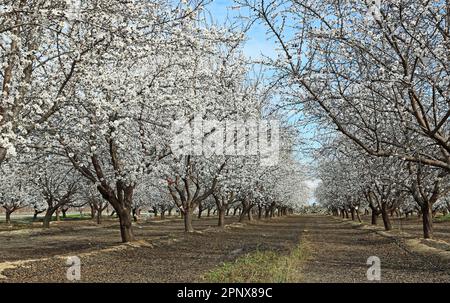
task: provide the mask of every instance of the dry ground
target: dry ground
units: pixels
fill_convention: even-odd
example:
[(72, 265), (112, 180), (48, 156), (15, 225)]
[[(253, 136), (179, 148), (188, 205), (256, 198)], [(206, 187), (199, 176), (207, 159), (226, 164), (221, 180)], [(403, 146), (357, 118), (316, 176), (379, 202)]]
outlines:
[[(201, 232), (188, 235), (184, 234), (181, 220), (167, 220), (163, 222), (150, 222), (137, 224), (134, 229), (138, 239), (144, 240), (139, 247), (120, 246), (117, 223), (108, 221), (101, 228), (86, 222), (64, 222), (46, 231), (38, 228), (25, 230), (0, 232), (0, 269), (10, 261), (47, 258), (4, 269), (2, 273), (6, 278), (0, 280), (6, 282), (67, 282), (65, 258), (56, 257), (76, 255), (80, 256), (82, 264), (82, 282), (201, 282), (203, 274), (225, 261), (233, 260), (249, 252), (260, 250), (273, 250), (285, 254), (295, 245), (306, 241), (311, 253), (311, 258), (302, 266), (301, 281), (308, 282), (366, 282), (367, 258), (371, 256), (378, 256), (381, 260), (382, 282), (450, 282), (450, 264), (433, 255), (410, 253), (399, 241), (381, 236), (370, 230), (358, 228), (340, 220), (325, 216), (314, 216), (310, 215), (280, 218), (243, 225), (235, 224), (223, 231), (216, 230), (216, 218), (207, 218), (195, 221), (194, 226)], [(441, 223), (442, 232), (446, 237), (445, 229), (450, 230), (450, 223)], [(228, 223), (233, 223), (236, 219), (228, 218)]]

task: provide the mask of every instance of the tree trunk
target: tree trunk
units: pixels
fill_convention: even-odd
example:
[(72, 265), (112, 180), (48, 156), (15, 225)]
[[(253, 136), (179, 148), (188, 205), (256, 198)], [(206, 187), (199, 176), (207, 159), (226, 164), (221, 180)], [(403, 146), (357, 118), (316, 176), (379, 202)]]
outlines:
[(165, 210), (164, 210), (160, 212), (160, 218), (161, 220), (165, 220)]
[(67, 218), (67, 209), (61, 209), (62, 214), (62, 218), (65, 219)]
[(198, 219), (200, 219), (202, 215), (203, 209), (201, 202), (198, 209)]
[(60, 212), (59, 208), (55, 211), (56, 217), (56, 221), (60, 221)]
[(377, 218), (378, 216), (376, 210), (372, 209), (371, 220), (371, 224), (373, 225), (377, 225)]
[(12, 212), (8, 210), (7, 209), (5, 214), (6, 216), (6, 224), (9, 225), (11, 224), (11, 214)]
[(432, 206), (428, 203), (424, 203), (421, 208), (422, 212), (423, 232), (424, 238), (427, 239), (431, 239), (433, 236), (433, 231)]
[(136, 222), (138, 221), (138, 212), (136, 208), (134, 208), (133, 207), (132, 212), (133, 221)]
[(43, 228), (48, 228), (50, 227), (50, 223), (54, 212), (55, 212), (56, 209), (54, 208), (48, 208), (45, 214), (43, 221)]
[(248, 213), (247, 216), (248, 216), (248, 220), (251, 221), (253, 220), (252, 212), (250, 208), (247, 213)]
[(225, 209), (223, 208), (218, 208), (219, 218), (218, 222), (218, 226), (222, 228), (225, 226)]
[(270, 218), (273, 218), (275, 216), (274, 207), (270, 207)]
[(261, 219), (262, 217), (262, 206), (258, 206), (258, 219)]
[(245, 218), (246, 214), (246, 210), (243, 209), (240, 214), (239, 218), (239, 222), (243, 222)]
[(360, 216), (358, 208), (357, 210), (354, 211), (356, 211), (356, 215), (359, 222), (362, 223), (361, 217)]
[(98, 210), (97, 211), (97, 224), (101, 224), (102, 222), (101, 223), (102, 219), (102, 210), (100, 209)]
[(192, 210), (189, 208), (188, 207), (184, 213), (184, 216), (185, 232), (194, 232), (194, 229), (192, 225)]
[(268, 207), (265, 207), (265, 215), (264, 216), (266, 219), (270, 217), (270, 211)]
[(135, 240), (135, 237), (132, 228), (132, 219), (131, 212), (126, 209), (121, 210), (123, 211), (118, 212), (120, 225), (120, 229), (122, 241), (123, 243), (130, 242)]
[(352, 207), (350, 213), (351, 211), (351, 217), (352, 221), (355, 221), (355, 209), (353, 208)]
[(91, 219), (95, 219), (96, 215), (96, 211), (94, 207), (92, 205), (90, 206), (91, 208)]
[(385, 230), (388, 231), (392, 229), (392, 226), (390, 221), (389, 214), (385, 206), (382, 205), (381, 212), (382, 217), (384, 225)]

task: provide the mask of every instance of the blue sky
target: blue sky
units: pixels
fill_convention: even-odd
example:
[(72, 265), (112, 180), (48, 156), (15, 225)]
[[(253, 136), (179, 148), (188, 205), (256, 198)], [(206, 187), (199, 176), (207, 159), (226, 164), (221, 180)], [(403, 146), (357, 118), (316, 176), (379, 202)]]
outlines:
[[(274, 42), (267, 39), (266, 31), (263, 25), (256, 23), (254, 23), (248, 34), (248, 39), (243, 50), (247, 56), (252, 58), (256, 58), (262, 55), (273, 57), (276, 55)], [(222, 25), (227, 19), (238, 21), (239, 16), (248, 16), (249, 14), (246, 9), (232, 9), (237, 5), (231, 0), (213, 0), (211, 4), (209, 4), (207, 8), (211, 12), (213, 20)]]
[[(255, 22), (247, 34), (247, 39), (244, 49), (245, 55), (253, 59), (261, 58), (261, 55), (273, 58), (276, 56), (276, 45), (273, 40), (268, 37), (265, 27), (262, 24)], [(213, 0), (208, 6), (207, 8), (211, 15), (212, 21), (219, 25), (223, 24), (228, 20), (239, 22), (239, 16), (248, 16), (249, 12), (245, 9), (232, 9), (237, 5), (231, 0)], [(317, 146), (316, 142), (313, 141), (317, 130), (315, 125), (310, 125), (302, 127), (302, 140), (307, 147)], [(307, 153), (301, 152), (298, 155), (299, 161), (314, 170), (313, 160)], [(311, 193), (316, 188), (320, 181), (312, 177), (305, 183), (311, 188)], [(308, 202), (311, 203), (315, 202), (315, 199), (312, 195)]]

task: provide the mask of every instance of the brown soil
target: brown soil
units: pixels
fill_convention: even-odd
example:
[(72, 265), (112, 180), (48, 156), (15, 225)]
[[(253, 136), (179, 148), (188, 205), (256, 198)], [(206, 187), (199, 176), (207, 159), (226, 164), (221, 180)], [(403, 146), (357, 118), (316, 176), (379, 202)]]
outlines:
[(66, 257), (76, 255), (81, 259), (81, 282), (199, 282), (204, 273), (223, 262), (235, 259), (243, 254), (257, 250), (275, 250), (284, 253), (296, 244), (300, 243), (306, 238), (312, 250), (311, 258), (303, 267), (302, 276), (305, 282), (366, 282), (367, 260), (368, 256), (377, 256), (381, 259), (382, 282), (450, 282), (450, 265), (434, 256), (411, 253), (396, 240), (383, 237), (370, 230), (353, 227), (349, 224), (326, 216), (294, 216), (242, 225), (236, 224), (236, 218), (227, 218), (229, 223), (233, 223), (231, 227), (221, 230), (216, 228), (217, 218), (206, 218), (194, 221), (194, 225), (199, 232), (192, 234), (184, 234), (182, 223), (180, 219), (135, 224), (135, 231), (137, 238), (144, 241), (132, 246), (124, 246), (119, 243), (119, 233), (117, 223), (110, 221), (99, 227), (94, 224), (67, 222), (53, 226), (48, 230), (35, 229), (10, 232), (0, 232), (0, 243), (2, 250), (0, 257), (0, 270), (9, 261), (46, 258), (41, 260), (15, 265), (8, 269), (7, 265), (1, 274), (7, 277), (3, 282), (66, 282)]

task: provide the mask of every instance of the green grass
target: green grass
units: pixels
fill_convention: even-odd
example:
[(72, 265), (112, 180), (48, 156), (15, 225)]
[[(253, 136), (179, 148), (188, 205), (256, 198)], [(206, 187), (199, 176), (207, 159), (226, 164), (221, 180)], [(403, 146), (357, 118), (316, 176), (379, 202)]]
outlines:
[(287, 255), (272, 251), (257, 251), (253, 253), (247, 254), (239, 258), (232, 262), (226, 262), (206, 273), (203, 277), (204, 282), (227, 283), (292, 283), (301, 281), (301, 268), (303, 264), (308, 258), (309, 254), (309, 250), (306, 243), (301, 244), (303, 245), (298, 245)]
[(445, 216), (442, 216), (435, 218), (435, 222), (450, 222), (450, 214), (449, 214)]
[[(40, 214), (36, 220), (33, 220), (33, 216), (31, 216), (16, 218), (13, 217), (11, 220), (12, 224), (21, 227), (27, 227), (27, 225), (31, 225), (32, 223), (39, 222), (43, 222), (43, 214)], [(60, 220), (63, 221), (70, 221), (87, 220), (91, 220), (91, 215), (87, 213), (85, 214), (67, 214), (65, 219), (60, 214)], [(51, 221), (56, 221), (56, 215), (53, 215)], [(5, 221), (0, 218), (0, 225), (1, 223), (5, 224)]]
[[(60, 215), (60, 219), (63, 220), (82, 220), (91, 219), (91, 215), (89, 214), (81, 214), (77, 213), (79, 214), (67, 214), (65, 219), (64, 217), (63, 219), (62, 215)], [(56, 220), (56, 216), (54, 216), (53, 215), (52, 220)]]

